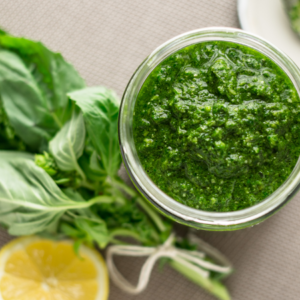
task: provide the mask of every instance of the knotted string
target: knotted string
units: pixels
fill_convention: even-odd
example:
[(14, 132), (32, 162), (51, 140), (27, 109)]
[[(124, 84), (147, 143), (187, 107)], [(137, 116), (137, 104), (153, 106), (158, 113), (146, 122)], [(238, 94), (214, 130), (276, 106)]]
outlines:
[[(196, 272), (200, 276), (207, 278), (212, 270), (219, 273), (228, 274), (232, 272), (232, 267), (229, 261), (217, 250), (194, 235), (190, 234), (189, 237), (190, 241), (196, 244), (201, 251), (190, 251), (174, 247), (175, 235), (173, 232), (165, 242), (165, 243), (157, 247), (148, 247), (128, 245), (113, 245), (108, 248), (107, 253), (107, 265), (110, 277), (117, 286), (123, 290), (131, 294), (137, 294), (143, 291), (147, 287), (152, 270), (157, 260), (163, 257), (169, 258)], [(113, 258), (114, 255), (118, 255), (140, 257), (149, 256), (142, 267), (139, 277), (137, 285), (135, 286), (128, 282), (119, 271), (114, 263)], [(214, 259), (222, 265), (219, 265), (205, 260), (206, 255)]]

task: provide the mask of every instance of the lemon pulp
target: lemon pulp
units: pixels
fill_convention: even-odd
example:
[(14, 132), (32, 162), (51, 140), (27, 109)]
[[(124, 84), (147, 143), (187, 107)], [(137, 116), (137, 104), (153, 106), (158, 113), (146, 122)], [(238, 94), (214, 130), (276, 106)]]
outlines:
[(72, 242), (68, 241), (61, 241), (57, 242), (36, 237), (28, 237), (14, 240), (5, 246), (0, 253), (0, 300), (95, 300), (106, 300), (108, 296), (108, 278), (106, 266), (104, 261), (100, 254), (94, 250), (85, 246), (81, 246), (80, 251), (80, 258), (74, 253)]

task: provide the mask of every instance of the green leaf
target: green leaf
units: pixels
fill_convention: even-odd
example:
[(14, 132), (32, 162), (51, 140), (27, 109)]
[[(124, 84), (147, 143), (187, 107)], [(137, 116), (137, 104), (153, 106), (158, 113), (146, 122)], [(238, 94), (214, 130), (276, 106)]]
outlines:
[(92, 87), (69, 93), (68, 96), (75, 101), (82, 111), (88, 133), (92, 143), (100, 158), (106, 172), (110, 176), (116, 176), (121, 164), (121, 158), (118, 140), (118, 123), (119, 101), (115, 93), (112, 91), (103, 87)]
[(63, 193), (68, 197), (74, 201), (81, 202), (85, 201), (83, 197), (78, 193), (79, 192), (71, 188), (64, 188), (66, 189), (62, 189)]
[(2, 102), (0, 98), (0, 149), (3, 150), (11, 150), (26, 151), (26, 147), (23, 141), (16, 135), (15, 131), (12, 127), (8, 120), (6, 113), (4, 110)]
[(80, 248), (83, 243), (83, 241), (81, 240), (75, 240), (73, 246), (73, 247), (75, 254), (79, 257), (77, 258), (83, 259), (80, 255)]
[(52, 116), (45, 100), (36, 82), (22, 61), (17, 55), (5, 50), (0, 50), (0, 93), (2, 100), (4, 109), (9, 119), (10, 123), (22, 140), (27, 144), (33, 148), (38, 148), (42, 142), (51, 138), (59, 128)]
[(60, 230), (66, 235), (75, 239), (80, 239), (84, 238), (84, 236), (81, 231), (76, 228), (65, 222), (62, 222), (60, 226)]
[[(65, 61), (60, 53), (56, 53), (51, 51), (40, 42), (30, 40), (9, 35), (0, 36), (0, 48), (6, 49), (15, 53), (21, 58), (32, 74), (39, 86), (47, 102), (48, 106), (51, 111), (54, 111), (59, 108), (64, 108), (68, 103), (68, 98), (66, 94), (69, 92), (83, 88), (85, 84), (82, 78), (72, 65)], [(64, 111), (59, 111), (57, 117), (61, 117)]]
[(94, 151), (89, 155), (88, 153), (84, 153), (81, 157), (78, 162), (85, 174), (87, 178), (88, 179), (92, 181), (103, 182), (105, 181), (107, 174), (100, 162), (98, 158), (98, 154)]
[(75, 223), (76, 227), (86, 234), (88, 240), (96, 242), (99, 247), (101, 248), (105, 248), (108, 243), (110, 238), (105, 222), (99, 218), (95, 219), (89, 219), (85, 217), (78, 217), (75, 219)]
[(59, 169), (63, 171), (71, 171), (76, 170), (81, 176), (85, 181), (85, 175), (78, 164), (77, 160), (83, 153), (84, 148), (85, 144), (85, 134), (86, 136), (85, 126), (82, 114), (74, 111), (71, 120), (66, 123), (62, 128), (49, 143), (49, 148), (56, 162)]
[(227, 289), (222, 283), (216, 280), (210, 278), (206, 278), (202, 276), (201, 276), (193, 270), (176, 261), (173, 260), (168, 263), (172, 266), (172, 267), (183, 275), (187, 278), (207, 291), (213, 295), (217, 298), (221, 300), (230, 300), (231, 298)]
[(30, 154), (18, 152), (0, 151), (0, 217), (1, 223), (8, 227), (10, 235), (26, 235), (49, 230), (55, 231), (59, 219), (67, 210), (74, 209), (83, 209), (95, 203), (95, 201), (84, 201), (80, 202), (72, 200), (61, 191), (48, 174), (42, 169), (36, 166), (33, 160), (35, 158)]
[[(59, 53), (55, 53), (46, 48), (42, 43), (6, 35), (0, 35), (0, 47), (1, 51), (0, 60), (0, 66), (1, 70), (0, 79), (2, 83), (0, 87), (0, 94), (5, 93), (4, 106), (5, 110), (10, 121), (17, 134), (30, 146), (36, 150), (46, 144), (45, 139), (48, 140), (55, 135), (55, 134), (71, 116), (73, 108), (66, 94), (71, 91), (79, 89), (85, 86), (84, 82), (72, 65), (68, 64)], [(22, 130), (22, 124), (24, 128), (24, 133)]]

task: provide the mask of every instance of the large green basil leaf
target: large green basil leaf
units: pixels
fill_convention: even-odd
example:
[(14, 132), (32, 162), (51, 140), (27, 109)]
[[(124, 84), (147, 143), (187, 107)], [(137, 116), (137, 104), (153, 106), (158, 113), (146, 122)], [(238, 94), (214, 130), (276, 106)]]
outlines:
[[(65, 61), (61, 54), (52, 52), (41, 43), (33, 41), (23, 38), (15, 37), (8, 35), (0, 36), (0, 48), (6, 49), (15, 53), (22, 59), (32, 74), (39, 86), (47, 102), (50, 111), (54, 112), (59, 108), (65, 108), (68, 103), (68, 98), (66, 94), (69, 92), (83, 88), (85, 84), (82, 78), (72, 65)], [(58, 112), (58, 117), (62, 117), (64, 113), (64, 110)]]
[(4, 109), (11, 124), (18, 136), (27, 144), (33, 148), (38, 148), (42, 142), (51, 138), (59, 128), (59, 126), (55, 121), (50, 110), (48, 109), (47, 104), (35, 80), (20, 58), (15, 54), (5, 50), (0, 50), (0, 93)]
[(91, 87), (69, 93), (68, 96), (75, 101), (82, 111), (88, 133), (92, 143), (100, 158), (106, 172), (110, 176), (115, 176), (120, 168), (121, 160), (118, 139), (118, 123), (119, 99), (113, 91), (103, 87)]
[(88, 207), (95, 202), (78, 201), (78, 199), (72, 200), (64, 193), (59, 188), (45, 171), (35, 165), (32, 155), (20, 152), (0, 151), (0, 223), (7, 227), (10, 234), (15, 235), (26, 235), (44, 231), (55, 230), (59, 219), (67, 210), (74, 209), (82, 209)]
[(85, 139), (86, 133), (84, 121), (81, 112), (74, 111), (73, 115), (70, 121), (68, 121), (50, 142), (49, 145), (49, 149), (53, 156), (60, 170), (65, 171), (71, 171), (76, 170), (84, 177), (85, 177), (80, 168), (77, 161), (79, 157), (83, 154), (85, 143)]
[[(45, 141), (51, 139), (55, 134), (71, 116), (72, 112), (72, 106), (66, 94), (71, 91), (83, 88), (85, 85), (83, 80), (73, 67), (64, 60), (61, 54), (52, 52), (41, 43), (28, 40), (23, 38), (19, 38), (8, 35), (0, 35), (0, 49), (2, 49), (0, 57), (0, 66), (2, 70), (0, 76), (1, 85), (0, 90), (0, 96), (3, 100), (5, 110), (10, 122), (18, 135), (33, 149), (37, 149), (46, 144)], [(19, 128), (25, 127), (25, 133)], [(3, 99), (3, 92), (5, 95), (5, 99)], [(8, 58), (9, 51), (11, 55)], [(11, 101), (10, 105), (6, 104)]]

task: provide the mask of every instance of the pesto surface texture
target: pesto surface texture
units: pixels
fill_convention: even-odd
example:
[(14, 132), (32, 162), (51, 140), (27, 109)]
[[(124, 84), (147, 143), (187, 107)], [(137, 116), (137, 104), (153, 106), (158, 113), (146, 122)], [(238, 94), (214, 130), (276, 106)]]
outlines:
[(259, 52), (246, 46), (224, 41), (213, 41), (200, 43), (186, 47), (171, 55), (158, 65), (147, 78), (140, 91), (135, 105), (133, 125), (135, 145), (144, 170), (159, 188), (178, 202), (197, 209), (222, 212), (244, 209), (260, 202), (273, 192), (286, 180), (296, 164), (300, 151), (300, 116), (299, 97), (290, 79), (280, 67), (267, 57)]

